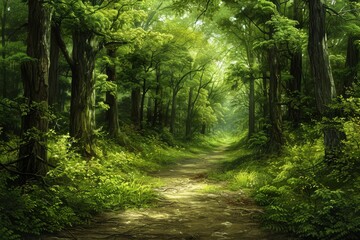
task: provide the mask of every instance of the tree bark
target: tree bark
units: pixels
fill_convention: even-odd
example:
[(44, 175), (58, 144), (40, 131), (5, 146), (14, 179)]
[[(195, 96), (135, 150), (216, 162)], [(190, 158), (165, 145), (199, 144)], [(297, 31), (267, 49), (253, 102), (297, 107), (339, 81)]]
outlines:
[[(348, 38), (347, 44), (346, 63), (345, 62), (346, 73), (342, 88), (341, 89), (341, 93), (345, 98), (349, 98), (349, 94), (347, 92), (352, 86), (354, 83), (358, 83), (358, 72), (359, 68), (360, 54), (358, 46), (355, 42), (360, 40), (360, 35), (355, 33), (349, 33)], [(349, 6), (350, 4), (350, 9), (355, 18), (359, 17), (357, 12), (356, 5), (353, 4), (359, 1), (350, 1)]]
[(147, 124), (150, 126), (152, 122), (152, 115), (153, 117), (152, 110), (152, 99), (149, 97), (148, 96), (147, 103)]
[(94, 155), (94, 148), (93, 130), (95, 126), (94, 111), (94, 97), (95, 80), (93, 76), (93, 72), (95, 67), (95, 59), (96, 55), (92, 42), (94, 37), (92, 33), (88, 32), (83, 32), (77, 28), (73, 33), (73, 44), (72, 57), (73, 63), (71, 67), (72, 73), (71, 105), (70, 108), (70, 136), (74, 138), (77, 142), (76, 145), (82, 154), (89, 157)]
[(147, 83), (146, 79), (143, 80), (142, 91), (140, 105), (140, 117), (139, 115), (140, 121), (140, 128), (143, 129), (144, 119), (145, 100), (146, 96), (148, 90), (146, 85)]
[(61, 105), (63, 105), (58, 101), (60, 100), (59, 81), (59, 65), (60, 49), (57, 43), (55, 30), (53, 27), (51, 30), (50, 57), (50, 61), (49, 80), (49, 105), (55, 107), (55, 109), (59, 111), (61, 109)]
[(165, 127), (169, 127), (169, 120), (170, 104), (170, 100), (168, 100), (166, 104), (165, 111), (164, 109), (163, 125)]
[(162, 90), (160, 82), (161, 74), (160, 70), (160, 66), (161, 65), (157, 64), (156, 69), (156, 85), (155, 94), (154, 105), (154, 109), (152, 123), (152, 127), (155, 127), (161, 125), (161, 107), (162, 101), (161, 96)]
[[(106, 112), (106, 117), (108, 125), (108, 132), (110, 137), (115, 138), (119, 137), (120, 133), (120, 130), (118, 116), (117, 90), (113, 91), (107, 91), (106, 94), (106, 103), (109, 107), (109, 108)], [(112, 63), (106, 65), (106, 73), (108, 77), (107, 80), (108, 82), (115, 83), (116, 81), (116, 70), (114, 60), (116, 56), (116, 50), (114, 49), (107, 49), (107, 53), (110, 58), (111, 60), (112, 58)]]
[(51, 14), (51, 9), (41, 1), (37, 0), (28, 0), (28, 27), (27, 50), (27, 55), (33, 59), (22, 64), (21, 69), (24, 91), (24, 95), (28, 109), (28, 111), (22, 118), (22, 138), (23, 142), (20, 147), (19, 156), (20, 160), (17, 166), (18, 171), (21, 173), (20, 180), (20, 185), (35, 177), (44, 176), (47, 172), (47, 146), (46, 134), (48, 130), (48, 83), (50, 59), (50, 36)]
[[(310, 19), (308, 49), (312, 74), (315, 86), (315, 94), (317, 109), (321, 116), (328, 117), (326, 118), (331, 119), (335, 116), (333, 112), (329, 107), (329, 105), (336, 96), (336, 91), (327, 50), (327, 41), (325, 27), (325, 7), (322, 0), (313, 0), (309, 2), (309, 21)], [(331, 159), (337, 156), (341, 150), (341, 140), (343, 139), (344, 133), (340, 131), (330, 123), (330, 125), (323, 130), (324, 134), (325, 155), (325, 159)]]
[[(249, 84), (249, 117), (248, 122), (249, 120), (248, 133), (248, 138), (252, 138), (251, 137), (255, 132), (255, 79), (253, 74), (251, 71), (250, 75)], [(249, 70), (252, 71), (252, 69)]]
[[(300, 123), (301, 113), (301, 108), (297, 105), (300, 100), (301, 91), (302, 77), (302, 52), (301, 48), (297, 48), (293, 54), (292, 52), (290, 67), (290, 74), (292, 75), (292, 79), (288, 82), (287, 86), (290, 96), (292, 99), (288, 107), (288, 118), (294, 128), (298, 128)], [(301, 23), (303, 19), (302, 13), (302, 9), (300, 6), (300, 0), (295, 0), (293, 4), (294, 5), (293, 10), (294, 15), (293, 19), (299, 22), (297, 28), (300, 29), (302, 28)]]
[(133, 124), (136, 129), (140, 129), (140, 109), (141, 95), (141, 91), (140, 87), (135, 87), (131, 92), (131, 119)]
[(190, 139), (191, 137), (191, 129), (192, 117), (193, 99), (192, 101), (193, 93), (193, 87), (191, 87), (189, 91), (188, 99), (188, 103), (186, 119), (185, 137), (186, 139)]
[(349, 35), (351, 36), (348, 36), (347, 46), (347, 50), (345, 67), (347, 71), (345, 77), (341, 93), (345, 98), (349, 98), (349, 94), (346, 92), (352, 87), (353, 83), (358, 83), (358, 73), (360, 56), (358, 47), (355, 42), (360, 40), (360, 36), (353, 35)]
[(282, 118), (280, 102), (280, 68), (278, 60), (277, 50), (275, 45), (268, 50), (268, 57), (270, 72), (269, 95), (269, 102), (270, 132), (269, 130), (270, 135), (270, 139), (268, 148), (270, 152), (276, 153), (280, 152), (284, 143), (283, 135), (282, 130)]
[(176, 111), (176, 105), (177, 93), (176, 89), (173, 89), (172, 92), (171, 110), (170, 121), (170, 133), (174, 134), (175, 132), (175, 127)]
[(262, 87), (263, 92), (262, 92), (264, 101), (263, 99), (262, 110), (262, 116), (264, 119), (268, 119), (269, 115), (269, 111), (268, 96), (269, 96), (268, 91), (268, 83), (267, 85), (268, 78), (266, 69), (263, 69), (262, 72)]
[(1, 35), (2, 39), (1, 43), (2, 47), (2, 58), (3, 62), (1, 67), (2, 73), (3, 89), (2, 93), (4, 99), (5, 98), (7, 97), (7, 87), (8, 89), (7, 82), (7, 67), (5, 63), (6, 55), (6, 32), (7, 16), (7, 12), (8, 0), (3, 0), (2, 12), (1, 21)]

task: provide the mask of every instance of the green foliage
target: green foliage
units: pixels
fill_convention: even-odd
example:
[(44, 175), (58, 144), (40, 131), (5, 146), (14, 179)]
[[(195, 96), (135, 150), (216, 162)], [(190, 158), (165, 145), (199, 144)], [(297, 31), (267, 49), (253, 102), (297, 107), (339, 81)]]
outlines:
[(256, 133), (255, 133), (248, 139), (247, 144), (248, 148), (259, 152), (263, 152), (265, 149), (269, 141), (268, 136), (264, 131), (260, 131)]
[(355, 168), (349, 168), (350, 160), (347, 156), (333, 163), (335, 167), (328, 166), (324, 163), (323, 148), (321, 141), (315, 141), (292, 147), (288, 147), (286, 154), (283, 159), (274, 161), (271, 170), (270, 170), (274, 177), (271, 183), (262, 187), (257, 191), (256, 196), (258, 203), (264, 206), (266, 211), (263, 217), (264, 221), (269, 228), (278, 231), (283, 231), (292, 232), (307, 239), (356, 239), (360, 233), (359, 212), (360, 214), (359, 171)]
[(0, 193), (0, 232), (6, 237), (1, 239), (20, 239), (20, 234), (39, 234), (44, 231), (56, 231), (61, 229), (78, 220), (74, 213), (73, 209), (63, 205), (62, 200), (55, 193), (52, 189), (47, 189), (43, 186), (29, 184), (23, 187), (9, 187), (9, 181), (13, 181), (17, 180), (3, 172), (2, 172), (0, 180), (1, 184)]
[(19, 99), (13, 100), (12, 100), (5, 98), (1, 98), (0, 101), (0, 124), (3, 128), (3, 133), (6, 134), (10, 134), (15, 130), (19, 129), (20, 123), (20, 117), (23, 111), (25, 111), (23, 104), (20, 103)]
[[(66, 199), (67, 205), (76, 210), (77, 216), (85, 216), (90, 213), (96, 212), (115, 207), (120, 208), (146, 205), (153, 197), (153, 193), (148, 185), (144, 184), (143, 179), (138, 169), (150, 166), (139, 155), (127, 152), (114, 144), (108, 142), (103, 144), (98, 144), (104, 148), (98, 153), (103, 155), (100, 158), (87, 161), (81, 158), (76, 154), (63, 147), (63, 148), (53, 152), (52, 158), (57, 158), (60, 156), (68, 156), (58, 161), (57, 167), (49, 172), (48, 176), (54, 183), (54, 189), (61, 198)], [(63, 137), (61, 141), (66, 142), (68, 137)]]
[(288, 44), (287, 47), (291, 49), (299, 49), (303, 45), (306, 43), (306, 35), (303, 31), (296, 28), (297, 22), (286, 17), (282, 16), (278, 14), (276, 14), (271, 17), (271, 20), (266, 23), (267, 24), (273, 26), (275, 32), (273, 37), (276, 42), (276, 44)]
[[(152, 189), (158, 183), (145, 173), (157, 170), (162, 166), (189, 155), (184, 148), (176, 147), (174, 140), (168, 132), (164, 131), (161, 135), (156, 132), (143, 137), (133, 132), (129, 139), (139, 146), (138, 150), (130, 152), (125, 148), (105, 139), (102, 133), (99, 133), (97, 147), (97, 158), (84, 159), (71, 149), (71, 139), (66, 135), (56, 135), (53, 131), (49, 135), (49, 162), (57, 167), (50, 170), (41, 183), (32, 182), (20, 187), (13, 184), (17, 180), (3, 170), (0, 175), (0, 234), (5, 239), (19, 239), (23, 235), (38, 235), (44, 232), (54, 232), (75, 224), (82, 223), (95, 213), (112, 209), (120, 209), (136, 207), (146, 207), (154, 201), (156, 195)], [(16, 140), (0, 146), (2, 148), (16, 146)], [(161, 140), (165, 139), (175, 145), (171, 147)], [(2, 156), (1, 163), (7, 163), (8, 159)]]
[(263, 41), (258, 41), (254, 48), (265, 48), (265, 49), (270, 47), (275, 46), (280, 49), (286, 49), (291, 51), (295, 51), (301, 49), (304, 44), (305, 46), (306, 40), (306, 35), (303, 31), (296, 28), (297, 22), (279, 14), (275, 14), (271, 16), (271, 20), (267, 21), (266, 25), (270, 26), (274, 29), (274, 33), (271, 39)]
[[(242, 148), (238, 149), (235, 145), (232, 150), (227, 153), (227, 156), (222, 164), (222, 167), (219, 169), (210, 173), (208, 177), (212, 180), (223, 181), (227, 183), (227, 188), (234, 191), (241, 189), (242, 190), (246, 190), (252, 192), (261, 187), (267, 184), (271, 177), (267, 170), (268, 166), (268, 162), (262, 161), (265, 159), (257, 158), (258, 154), (255, 149), (247, 149)], [(242, 146), (245, 142), (241, 142)]]

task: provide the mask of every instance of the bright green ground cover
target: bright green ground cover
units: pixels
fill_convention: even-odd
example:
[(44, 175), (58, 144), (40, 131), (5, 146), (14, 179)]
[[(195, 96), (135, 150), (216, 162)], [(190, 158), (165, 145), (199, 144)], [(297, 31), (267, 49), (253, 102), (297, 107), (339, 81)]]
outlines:
[[(37, 235), (43, 232), (51, 232), (60, 230), (68, 226), (86, 222), (93, 215), (101, 211), (138, 207), (146, 207), (152, 205), (157, 197), (153, 190), (154, 187), (160, 184), (158, 179), (150, 177), (148, 173), (156, 171), (181, 159), (192, 157), (216, 145), (215, 140), (207, 141), (200, 139), (193, 140), (198, 144), (176, 142), (167, 132), (159, 134), (153, 132), (149, 133), (137, 134), (129, 130), (126, 136), (125, 147), (99, 136), (96, 151), (97, 156), (91, 159), (82, 158), (70, 148), (69, 137), (65, 135), (55, 135), (50, 138), (49, 145), (49, 158), (51, 163), (56, 168), (51, 168), (47, 176), (40, 182), (29, 183), (22, 187), (13, 186), (12, 182), (17, 178), (6, 171), (2, 171), (0, 178), (0, 239), (18, 239), (23, 235)], [(2, 164), (16, 158), (16, 150), (9, 154), (0, 156)], [(16, 148), (18, 142), (14, 140), (6, 143), (7, 146), (12, 145)]]
[(259, 205), (263, 206), (265, 211), (262, 217), (265, 226), (276, 231), (290, 233), (305, 239), (322, 239), (326, 240), (345, 239), (360, 239), (360, 154), (357, 143), (360, 138), (358, 131), (354, 131), (354, 127), (359, 126), (348, 122), (344, 125), (347, 132), (347, 139), (344, 143), (344, 150), (341, 158), (328, 162), (324, 161), (324, 149), (320, 127), (313, 126), (309, 127), (304, 126), (302, 130), (287, 134), (288, 144), (281, 155), (267, 155), (252, 146), (255, 141), (242, 141), (228, 149), (228, 157), (220, 169), (209, 174), (210, 179), (226, 182), (227, 189), (236, 190), (241, 189), (253, 196)]

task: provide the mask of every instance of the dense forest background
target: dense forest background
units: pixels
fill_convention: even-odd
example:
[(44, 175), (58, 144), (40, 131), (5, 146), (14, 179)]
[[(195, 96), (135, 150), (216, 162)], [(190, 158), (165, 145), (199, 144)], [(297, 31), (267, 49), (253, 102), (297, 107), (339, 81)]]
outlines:
[(265, 226), (277, 231), (288, 232), (307, 239), (359, 239), (360, 235), (360, 111), (359, 81), (360, 2), (355, 0), (287, 0), (283, 1), (209, 0), (56, 0), (44, 1), (0, 0), (1, 43), (0, 48), (0, 239), (13, 239), (60, 230), (68, 226), (85, 221), (95, 213), (109, 209), (145, 206), (155, 200), (151, 178), (145, 174), (190, 155), (207, 145), (214, 134), (219, 138), (230, 135), (237, 140), (233, 148), (237, 155), (232, 164), (211, 177), (238, 187), (250, 189), (250, 193), (265, 210), (262, 218)]

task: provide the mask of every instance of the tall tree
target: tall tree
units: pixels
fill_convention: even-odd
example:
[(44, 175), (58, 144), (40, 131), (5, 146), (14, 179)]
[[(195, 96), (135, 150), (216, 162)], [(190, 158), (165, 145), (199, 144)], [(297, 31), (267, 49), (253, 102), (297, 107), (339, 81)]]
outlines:
[(47, 170), (47, 157), (46, 134), (48, 130), (48, 87), (50, 48), (51, 9), (45, 2), (38, 0), (28, 0), (28, 26), (27, 53), (31, 60), (23, 63), (21, 68), (25, 99), (28, 109), (24, 114), (22, 118), (22, 138), (23, 142), (20, 148), (19, 154), (20, 160), (17, 167), (21, 175), (20, 181), (23, 183), (35, 176), (42, 176), (46, 174)]
[(1, 17), (1, 36), (2, 58), (3, 62), (1, 68), (2, 72), (3, 89), (2, 94), (5, 99), (7, 96), (7, 68), (4, 62), (6, 58), (6, 53), (5, 49), (6, 45), (6, 27), (8, 15), (8, 0), (3, 0), (2, 4)]
[(59, 84), (59, 65), (60, 49), (57, 43), (56, 38), (56, 31), (52, 26), (51, 33), (50, 54), (50, 59), (49, 80), (49, 104), (50, 106), (54, 106), (56, 110), (60, 110), (61, 109), (61, 105), (59, 102), (60, 93)]
[[(106, 103), (109, 107), (106, 112), (106, 117), (108, 128), (109, 135), (114, 138), (115, 138), (119, 137), (120, 131), (119, 121), (118, 116), (118, 110), (117, 93), (116, 89), (112, 89), (111, 91), (107, 91), (106, 94)], [(117, 86), (115, 85), (116, 79), (116, 69), (115, 65), (116, 49), (110, 48), (107, 49), (107, 54), (111, 61), (107, 64), (106, 69), (106, 75), (108, 76), (107, 81), (114, 86)]]
[[(55, 1), (54, 5), (57, 10), (57, 17), (55, 23), (58, 43), (63, 54), (70, 67), (72, 74), (71, 94), (70, 117), (70, 136), (76, 140), (76, 144), (84, 156), (90, 156), (94, 155), (94, 139), (93, 132), (95, 124), (94, 110), (95, 102), (95, 79), (93, 74), (97, 55), (105, 46), (122, 45), (129, 41), (137, 35), (141, 35), (142, 31), (134, 28), (135, 22), (144, 17), (142, 12), (134, 9), (138, 2), (134, 0), (129, 0), (120, 2), (108, 0), (106, 1), (88, 1), (82, 0), (80, 1), (59, 2)], [(68, 50), (67, 46), (62, 35), (64, 28), (71, 32), (72, 46), (71, 55)], [(129, 33), (124, 36), (124, 32)]]
[[(352, 87), (353, 83), (358, 83), (358, 75), (360, 58), (360, 54), (357, 42), (360, 40), (360, 35), (359, 31), (356, 31), (357, 27), (357, 23), (350, 23), (349, 29), (351, 29), (349, 33), (348, 32), (347, 45), (346, 60), (345, 64), (346, 72), (341, 94), (346, 97), (348, 97), (347, 90)], [(351, 17), (355, 17), (358, 21), (359, 17), (358, 10), (356, 7), (356, 3), (358, 3), (358, 0), (350, 0), (348, 4), (350, 8)], [(355, 28), (353, 25), (351, 24), (355, 24)]]
[[(301, 46), (297, 46), (290, 54), (290, 69), (291, 79), (288, 81), (287, 86), (289, 93), (291, 101), (288, 107), (288, 118), (292, 123), (294, 128), (298, 127), (300, 123), (301, 113), (301, 108), (299, 105), (301, 93), (303, 63), (302, 56), (302, 50)], [(301, 0), (294, 0), (293, 5), (293, 15), (292, 19), (297, 21), (296, 27), (301, 30), (302, 27), (303, 15), (302, 13)]]
[[(326, 14), (324, 0), (313, 0), (308, 2), (309, 6), (309, 36), (308, 49), (313, 80), (314, 80), (317, 109), (320, 115), (331, 119), (334, 117), (334, 113), (329, 106), (336, 96), (336, 91), (333, 77), (330, 65), (328, 53), (327, 39), (325, 26), (326, 22), (325, 20)], [(330, 159), (337, 155), (341, 149), (341, 141), (344, 134), (334, 126), (331, 125), (324, 128), (323, 132), (324, 132), (325, 158)]]

